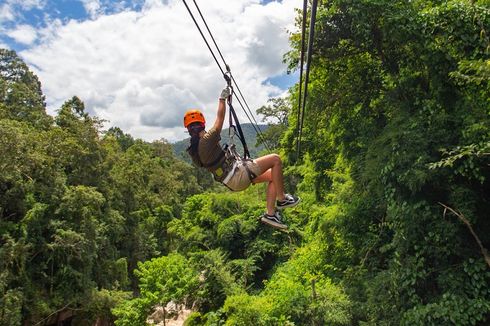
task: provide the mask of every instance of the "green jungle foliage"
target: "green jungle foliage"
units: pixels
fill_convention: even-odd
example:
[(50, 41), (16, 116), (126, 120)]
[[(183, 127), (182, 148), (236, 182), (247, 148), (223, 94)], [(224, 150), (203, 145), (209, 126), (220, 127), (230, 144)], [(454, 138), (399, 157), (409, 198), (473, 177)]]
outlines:
[(104, 134), (100, 131), (101, 121), (87, 114), (82, 101), (76, 97), (65, 102), (54, 118), (46, 114), (44, 100), (38, 79), (12, 51), (0, 50), (0, 237), (0, 325), (48, 325), (55, 322), (60, 314), (73, 313), (73, 325), (92, 324), (97, 320), (110, 321), (114, 319), (110, 309), (138, 289), (139, 280), (133, 273), (139, 262), (168, 253), (167, 224), (180, 214), (186, 198), (204, 190), (197, 182), (195, 169), (175, 157), (171, 145), (163, 141), (148, 143), (133, 139), (116, 128)]
[[(290, 116), (290, 127), (283, 139), (284, 155), (291, 164), (290, 172), (302, 176), (301, 186), (314, 193), (318, 202), (325, 203), (335, 216), (332, 220), (319, 219), (318, 229), (342, 241), (328, 241), (325, 263), (333, 266), (326, 274), (343, 287), (352, 305), (350, 323), (362, 325), (486, 325), (490, 323), (490, 260), (486, 264), (477, 241), (456, 215), (441, 205), (450, 207), (467, 220), (484, 248), (490, 247), (489, 193), (490, 163), (490, 13), (488, 1), (339, 1), (324, 1), (318, 13), (308, 104), (306, 108), (302, 147), (306, 149), (301, 165), (292, 166), (294, 160), (296, 113)], [(299, 56), (300, 34), (291, 37), (293, 48), (286, 56), (292, 70)], [(293, 89), (292, 98), (296, 102), (297, 91)]]
[[(83, 102), (75, 96), (67, 101), (53, 118), (47, 115), (39, 81), (13, 52), (0, 49), (0, 325), (53, 324), (64, 319), (74, 325), (92, 325), (96, 321), (119, 325), (144, 325), (155, 306), (175, 302), (193, 309), (185, 325), (489, 325), (490, 319), (490, 224), (488, 209), (490, 202), (490, 13), (488, 1), (443, 1), (337, 0), (321, 2), (318, 11), (309, 96), (305, 112), (301, 157), (296, 157), (297, 84), (286, 99), (276, 99), (257, 110), (270, 122), (264, 136), (284, 159), (288, 189), (302, 196), (302, 204), (284, 213), (289, 232), (280, 232), (257, 222), (265, 207), (265, 185), (256, 185), (241, 193), (226, 192), (201, 171), (176, 158), (172, 146), (164, 141), (149, 143), (134, 139), (117, 128), (101, 133), (101, 121), (86, 114)], [(297, 69), (301, 41), (299, 32), (291, 34), (291, 51), (284, 56), (291, 69)]]

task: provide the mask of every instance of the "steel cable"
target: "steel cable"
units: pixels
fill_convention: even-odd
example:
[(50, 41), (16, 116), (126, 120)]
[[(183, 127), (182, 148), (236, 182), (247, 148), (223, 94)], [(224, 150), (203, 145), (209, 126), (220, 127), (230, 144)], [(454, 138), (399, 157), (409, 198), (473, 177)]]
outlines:
[(313, 0), (312, 5), (311, 11), (310, 26), (308, 41), (307, 58), (305, 76), (305, 87), (303, 97), (303, 103), (301, 117), (300, 127), (298, 131), (298, 139), (297, 156), (298, 160), (300, 156), (302, 131), (304, 122), (305, 110), (308, 91), (309, 75), (312, 55), (314, 34), (314, 29), (316, 17), (316, 12), (318, 0)]
[[(247, 112), (239, 97), (235, 95), (236, 98), (249, 121), (257, 134), (262, 141), (267, 150), (271, 152), (271, 150), (260, 129), (257, 122), (236, 81), (231, 73), (230, 74), (231, 78), (246, 106), (250, 115)], [(194, 22), (207, 46), (220, 70), (223, 75), (225, 75), (225, 73), (218, 61), (215, 54), (201, 29), (187, 3), (185, 0), (182, 0), (184, 3), (191, 17)], [(196, 1), (194, 0), (193, 1), (204, 24), (228, 72), (229, 72), (229, 67), (225, 60), (205, 19)]]

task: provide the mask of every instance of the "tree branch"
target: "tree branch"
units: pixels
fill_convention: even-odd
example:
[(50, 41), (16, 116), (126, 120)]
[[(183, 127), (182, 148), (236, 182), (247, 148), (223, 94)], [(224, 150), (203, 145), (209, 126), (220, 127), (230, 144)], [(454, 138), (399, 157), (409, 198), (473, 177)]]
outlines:
[(490, 255), (488, 254), (488, 250), (483, 246), (481, 241), (477, 235), (476, 234), (467, 218), (460, 212), (459, 212), (444, 204), (440, 202), (437, 203), (444, 207), (444, 211), (443, 215), (445, 216), (447, 211), (448, 210), (454, 214), (466, 225), (476, 241), (480, 248), (482, 254), (488, 266), (490, 267)]
[[(34, 326), (40, 325), (42, 323), (46, 321), (51, 317), (56, 314), (57, 314), (66, 309), (70, 306), (71, 303), (68, 303), (68, 304), (61, 308), (51, 313), (51, 314), (37, 322)], [(78, 309), (69, 309), (72, 310), (80, 310)]]

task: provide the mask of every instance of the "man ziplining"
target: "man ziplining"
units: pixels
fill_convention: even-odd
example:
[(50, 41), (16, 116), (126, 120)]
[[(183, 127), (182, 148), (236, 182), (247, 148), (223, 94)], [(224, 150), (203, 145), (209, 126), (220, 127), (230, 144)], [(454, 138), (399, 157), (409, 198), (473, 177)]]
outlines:
[(219, 99), (216, 119), (212, 128), (206, 131), (204, 115), (198, 110), (190, 110), (185, 113), (184, 124), (191, 136), (190, 145), (187, 150), (193, 161), (198, 167), (205, 168), (213, 174), (215, 180), (222, 183), (233, 191), (241, 191), (256, 183), (268, 182), (266, 197), (267, 204), (266, 211), (261, 217), (261, 222), (280, 229), (288, 228), (283, 222), (279, 210), (297, 205), (300, 201), (299, 197), (284, 193), (284, 185), (281, 158), (276, 154), (271, 154), (260, 157), (254, 160), (240, 157), (234, 151), (234, 147), (230, 150), (226, 145), (224, 149), (220, 143), (220, 136), (226, 113), (226, 100), (231, 105), (232, 88), (228, 86), (222, 90)]

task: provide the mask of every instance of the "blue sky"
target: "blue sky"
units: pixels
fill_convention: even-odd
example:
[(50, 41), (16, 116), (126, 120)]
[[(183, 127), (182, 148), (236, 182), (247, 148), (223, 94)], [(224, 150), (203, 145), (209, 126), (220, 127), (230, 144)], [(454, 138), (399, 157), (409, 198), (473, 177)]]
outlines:
[[(41, 79), (49, 113), (54, 114), (64, 101), (75, 95), (84, 101), (89, 112), (107, 120), (107, 126), (116, 125), (135, 136), (148, 140), (163, 138), (173, 141), (186, 137), (181, 125), (181, 115), (190, 107), (200, 108), (208, 115), (214, 115), (216, 98), (224, 84), (219, 71), (193, 23), (180, 0), (140, 0), (136, 1), (112, 0), (4, 0), (0, 5), (0, 46), (15, 50)], [(281, 56), (289, 50), (288, 33), (294, 29), (294, 9), (301, 6), (301, 0), (266, 1), (248, 0), (197, 1), (253, 111), (267, 102), (268, 98), (282, 95), (298, 80), (297, 74), (287, 75)], [(193, 0), (187, 0), (191, 8)]]
[[(4, 4), (0, 4), (0, 19), (3, 30), (11, 30), (20, 25), (28, 25), (36, 29), (44, 28), (52, 22), (56, 20), (66, 23), (71, 20), (82, 21), (93, 18), (96, 13), (107, 15), (115, 14), (122, 11), (129, 10), (141, 11), (144, 1), (111, 1), (104, 0), (100, 1), (82, 0), (6, 0)], [(12, 37), (5, 33), (0, 33), (0, 42), (7, 45), (11, 49), (18, 51), (24, 50), (29, 47), (25, 43), (19, 42)]]

